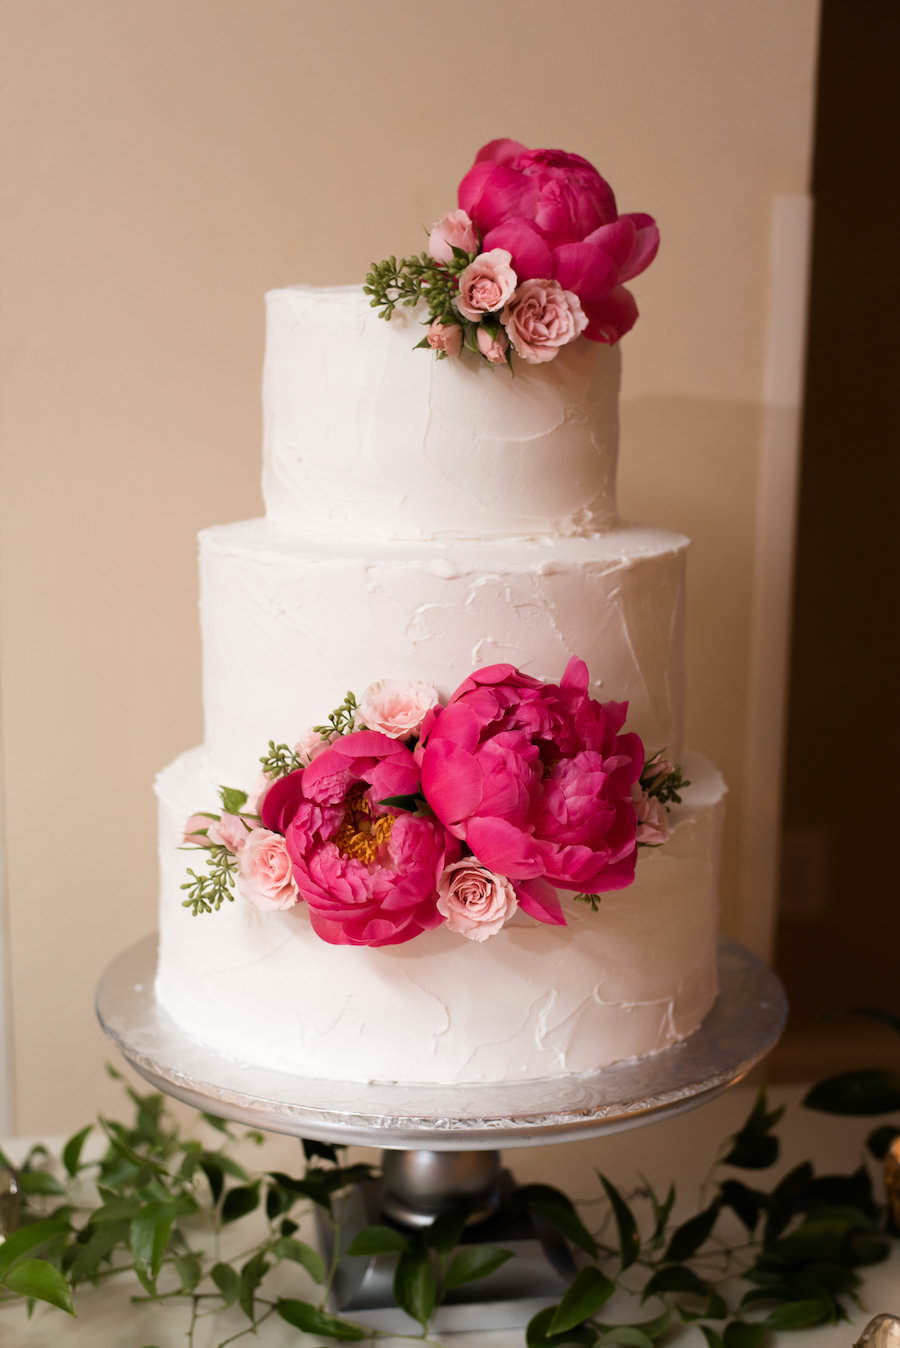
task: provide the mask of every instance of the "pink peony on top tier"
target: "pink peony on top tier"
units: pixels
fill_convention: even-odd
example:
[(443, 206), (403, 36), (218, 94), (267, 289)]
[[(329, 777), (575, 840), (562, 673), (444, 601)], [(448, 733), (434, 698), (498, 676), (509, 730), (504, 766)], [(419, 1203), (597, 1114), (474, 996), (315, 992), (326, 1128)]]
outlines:
[(660, 238), (653, 218), (643, 213), (619, 214), (612, 189), (591, 164), (579, 155), (552, 149), (531, 149), (511, 139), (496, 139), (483, 146), (458, 188), (458, 205), (471, 218), (482, 237), (481, 250), (507, 249), (519, 283), (532, 279), (556, 280), (563, 289), (577, 295), (588, 321), (584, 336), (596, 341), (613, 343), (632, 328), (638, 315), (636, 303), (623, 283), (642, 272), (655, 258)]
[(564, 921), (552, 887), (595, 893), (624, 888), (635, 879), (637, 818), (631, 790), (640, 779), (645, 754), (638, 735), (621, 733), (628, 704), (596, 701), (588, 695), (588, 670), (582, 659), (571, 659), (559, 685), (543, 682), (502, 663), (479, 670), (460, 685), (445, 707), (432, 710), (424, 722), (419, 750), (423, 791), (433, 811), (450, 832), (466, 844), (480, 864), (514, 882), (520, 908), (543, 921)]
[(299, 897), (306, 902), (312, 926), (322, 939), (332, 944), (379, 946), (403, 943), (444, 921), (437, 907), (437, 883), (446, 863), (457, 858), (458, 846), (438, 821), (381, 804), (386, 797), (414, 795), (420, 789), (419, 770), (411, 751), (402, 743), (379, 732), (362, 730), (344, 735), (307, 765), (273, 782), (261, 804), (262, 826), (284, 834)]

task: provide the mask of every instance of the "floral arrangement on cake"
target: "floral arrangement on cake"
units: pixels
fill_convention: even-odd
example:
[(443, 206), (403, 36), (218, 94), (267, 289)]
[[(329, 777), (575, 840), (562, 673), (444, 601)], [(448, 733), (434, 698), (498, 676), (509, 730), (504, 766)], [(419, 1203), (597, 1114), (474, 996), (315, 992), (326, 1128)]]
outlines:
[(559, 684), (541, 681), (505, 663), (481, 668), (464, 680), (443, 706), (431, 685), (384, 680), (371, 685), (359, 700), (350, 692), (325, 723), (308, 729), (293, 748), (270, 742), (254, 791), (220, 788), (222, 812), (193, 814), (185, 826), (184, 845), (208, 851), (206, 872), (188, 871), (184, 904), (195, 915), (217, 911), (238, 892), (261, 911), (279, 911), (304, 903), (314, 932), (330, 944), (379, 946), (403, 943), (440, 925), (477, 943), (497, 934), (517, 909), (544, 924), (566, 925), (557, 890), (567, 890), (596, 909), (601, 894), (633, 883), (638, 847), (661, 845), (668, 835), (667, 809), (685, 783), (678, 768), (658, 753), (647, 760), (639, 736), (623, 730), (628, 704), (590, 698), (588, 669), (582, 659), (571, 659)]
[(579, 155), (552, 149), (530, 149), (511, 139), (496, 139), (482, 147), (458, 187), (458, 209), (444, 215), (430, 228), (427, 249), (416, 256), (373, 263), (363, 288), (383, 319), (390, 319), (397, 305), (413, 307), (423, 300), (428, 310), (427, 333), (418, 346), (435, 350), (439, 359), (459, 355), (464, 348), (491, 364), (511, 363), (511, 352), (530, 364), (554, 360), (561, 348), (581, 335), (595, 342), (614, 343), (634, 326), (639, 310), (625, 283), (643, 271), (656, 256), (660, 236), (653, 218), (643, 213), (619, 214), (612, 189), (591, 164)]

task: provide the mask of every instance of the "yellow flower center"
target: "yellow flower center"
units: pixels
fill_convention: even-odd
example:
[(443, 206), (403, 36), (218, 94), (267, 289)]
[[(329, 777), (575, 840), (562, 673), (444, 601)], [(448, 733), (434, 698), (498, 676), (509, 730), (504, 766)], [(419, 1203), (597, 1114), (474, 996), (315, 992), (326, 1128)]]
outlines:
[(346, 797), (344, 818), (335, 835), (333, 840), (342, 854), (359, 860), (365, 864), (370, 864), (375, 860), (379, 848), (387, 844), (394, 824), (394, 815), (386, 814), (373, 818), (371, 806), (365, 795), (367, 788), (365, 782), (358, 782), (351, 789)]

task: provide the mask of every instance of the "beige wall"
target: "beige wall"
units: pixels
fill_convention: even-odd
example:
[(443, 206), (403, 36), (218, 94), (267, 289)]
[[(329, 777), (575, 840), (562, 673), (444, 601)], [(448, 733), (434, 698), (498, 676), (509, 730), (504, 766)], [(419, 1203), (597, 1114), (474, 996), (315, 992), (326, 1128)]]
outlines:
[[(769, 220), (772, 195), (806, 190), (817, 5), (814, 0), (502, 0), (457, 0), (452, 6), (398, 0), (3, 0), (0, 51), (3, 253), (0, 358), (4, 388), (0, 659), (8, 863), (8, 931), (19, 1127), (59, 1130), (78, 1123), (109, 1097), (101, 1063), (109, 1051), (93, 1023), (92, 992), (102, 966), (155, 923), (155, 826), (151, 781), (156, 768), (200, 737), (199, 645), (195, 622), (194, 535), (200, 526), (258, 513), (263, 291), (291, 281), (336, 282), (358, 279), (371, 259), (419, 246), (419, 227), (453, 204), (455, 185), (480, 142), (499, 134), (580, 151), (614, 182), (621, 208), (654, 211), (664, 236), (659, 262), (635, 286), (644, 317), (626, 342), (622, 496), (625, 512), (693, 535), (688, 656), (690, 738), (741, 783)], [(734, 822), (727, 851), (726, 924), (740, 855)]]

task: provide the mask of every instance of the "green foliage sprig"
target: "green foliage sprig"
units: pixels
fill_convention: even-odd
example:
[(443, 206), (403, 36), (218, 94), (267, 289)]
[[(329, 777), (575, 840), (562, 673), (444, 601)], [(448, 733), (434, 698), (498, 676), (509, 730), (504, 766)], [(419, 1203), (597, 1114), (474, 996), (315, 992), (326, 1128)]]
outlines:
[(681, 804), (681, 792), (691, 785), (690, 780), (684, 777), (681, 766), (677, 764), (671, 765), (663, 761), (663, 749), (653, 754), (646, 762), (640, 778), (640, 785), (645, 794), (660, 801), (668, 809), (672, 803)]
[(225, 901), (233, 902), (237, 870), (237, 858), (224, 844), (211, 844), (203, 849), (207, 857), (207, 872), (199, 874), (191, 868), (187, 869), (188, 880), (179, 887), (188, 893), (181, 905), (192, 910), (192, 916), (219, 911)]
[[(233, 1154), (236, 1144), (262, 1143), (261, 1133), (239, 1131), (211, 1115), (198, 1116), (219, 1141), (185, 1135), (165, 1110), (163, 1097), (126, 1088), (135, 1113), (129, 1124), (108, 1120), (81, 1129), (67, 1141), (55, 1165), (42, 1145), (32, 1149), (17, 1175), (21, 1206), (18, 1225), (0, 1246), (0, 1305), (42, 1300), (72, 1315), (79, 1287), (131, 1269), (143, 1289), (134, 1302), (183, 1302), (190, 1348), (200, 1316), (234, 1306), (247, 1323), (217, 1347), (255, 1333), (271, 1316), (325, 1341), (376, 1343), (384, 1334), (327, 1311), (328, 1295), (338, 1266), (299, 1236), (302, 1208), (317, 1207), (333, 1219), (339, 1249), (343, 1194), (377, 1175), (368, 1165), (345, 1165), (340, 1149), (317, 1141), (304, 1141), (305, 1168), (298, 1178), (281, 1172), (249, 1173)], [(675, 1184), (662, 1195), (645, 1178), (628, 1194), (601, 1173), (603, 1215), (596, 1230), (589, 1227), (568, 1196), (547, 1184), (519, 1188), (511, 1201), (576, 1249), (581, 1266), (562, 1300), (533, 1316), (525, 1335), (526, 1348), (561, 1348), (565, 1344), (652, 1348), (683, 1324), (698, 1323), (709, 1348), (761, 1348), (769, 1332), (843, 1321), (861, 1286), (861, 1269), (886, 1257), (896, 1236), (865, 1165), (843, 1175), (818, 1175), (807, 1161), (765, 1188), (756, 1177), (779, 1158), (777, 1127), (783, 1114), (760, 1094), (743, 1126), (721, 1147), (695, 1214), (674, 1224)], [(423, 1344), (437, 1307), (458, 1286), (489, 1276), (514, 1255), (495, 1245), (460, 1245), (463, 1218), (450, 1212), (422, 1231), (408, 1233), (382, 1224), (363, 1228), (348, 1245), (348, 1257), (391, 1256), (395, 1261), (395, 1301), (420, 1325)], [(880, 1071), (843, 1074), (811, 1089), (804, 1104), (833, 1113), (866, 1114), (900, 1110), (900, 1073)], [(265, 1216), (264, 1232), (231, 1262), (220, 1255), (217, 1234), (251, 1215)], [(650, 1302), (647, 1318), (625, 1325), (608, 1323), (602, 1309), (619, 1288)], [(271, 1291), (270, 1274), (285, 1263), (303, 1269), (317, 1291), (309, 1298), (286, 1298)], [(868, 1152), (880, 1160), (900, 1129), (884, 1123), (868, 1135)], [(105, 1144), (98, 1160), (84, 1159), (87, 1140), (98, 1130)], [(726, 1213), (736, 1218), (743, 1235), (730, 1244), (723, 1227)], [(85, 1180), (92, 1182), (96, 1199), (84, 1207)], [(752, 1174), (753, 1184), (733, 1176), (734, 1168)], [(205, 1220), (214, 1239), (198, 1236)]]
[(270, 739), (266, 753), (260, 757), (262, 773), (271, 781), (277, 780), (304, 766), (297, 752), (284, 743), (277, 744)]
[(398, 260), (395, 256), (371, 265), (363, 289), (370, 298), (370, 306), (379, 310), (379, 317), (389, 321), (397, 306), (414, 307), (421, 301), (426, 305), (430, 321), (452, 324), (461, 322), (460, 316), (453, 307), (453, 301), (458, 291), (458, 276), (475, 257), (454, 246), (452, 260), (446, 263), (439, 263), (426, 252)]
[(353, 691), (348, 691), (342, 703), (329, 714), (326, 723), (312, 727), (314, 731), (326, 738), (331, 739), (345, 735), (355, 729), (355, 718), (358, 707), (358, 701)]

